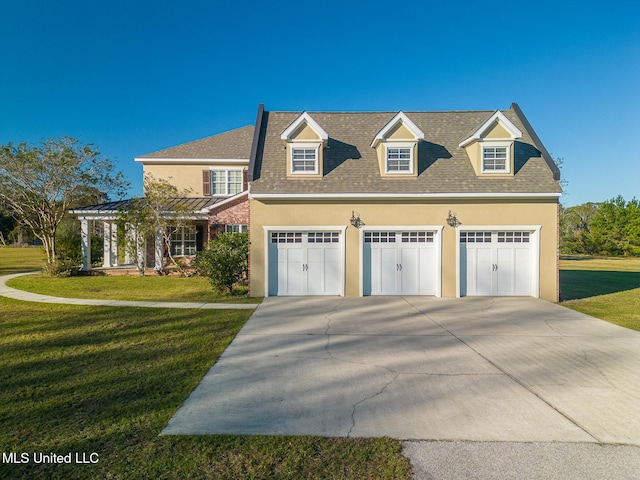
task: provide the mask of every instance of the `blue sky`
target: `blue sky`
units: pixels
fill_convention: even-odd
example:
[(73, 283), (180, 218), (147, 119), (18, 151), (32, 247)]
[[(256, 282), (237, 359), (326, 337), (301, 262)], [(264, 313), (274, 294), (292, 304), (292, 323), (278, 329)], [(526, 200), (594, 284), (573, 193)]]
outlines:
[(264, 103), (267, 110), (363, 111), (505, 109), (517, 101), (553, 157), (564, 157), (563, 176), (569, 183), (563, 205), (606, 200), (620, 194), (627, 198), (640, 197), (640, 61), (640, 2), (612, 0), (608, 2), (580, 1), (402, 1), (249, 2), (241, 1), (127, 1), (91, 2), (72, 0), (0, 0), (0, 143), (27, 141), (35, 144), (48, 137), (68, 135), (96, 145), (124, 171), (132, 184), (131, 194), (140, 194), (142, 170), (134, 157), (255, 122), (258, 103)]

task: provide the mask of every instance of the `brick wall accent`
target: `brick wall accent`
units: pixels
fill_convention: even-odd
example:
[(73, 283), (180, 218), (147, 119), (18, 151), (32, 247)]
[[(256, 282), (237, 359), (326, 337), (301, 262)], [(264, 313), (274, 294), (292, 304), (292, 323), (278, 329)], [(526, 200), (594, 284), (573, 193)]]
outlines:
[(223, 209), (219, 210), (214, 210), (209, 219), (209, 224), (212, 225), (218, 224), (222, 225), (231, 224), (249, 224), (249, 202), (247, 197), (242, 197), (235, 202), (225, 205)]

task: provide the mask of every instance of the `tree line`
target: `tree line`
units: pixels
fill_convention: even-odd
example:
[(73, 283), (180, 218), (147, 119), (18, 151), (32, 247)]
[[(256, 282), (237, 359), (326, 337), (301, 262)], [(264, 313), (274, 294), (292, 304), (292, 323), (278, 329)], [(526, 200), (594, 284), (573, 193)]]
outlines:
[(640, 201), (634, 198), (627, 202), (621, 195), (601, 203), (594, 203), (590, 202), (580, 205), (561, 209), (560, 218), (560, 254), (581, 254), (605, 256), (640, 256)]

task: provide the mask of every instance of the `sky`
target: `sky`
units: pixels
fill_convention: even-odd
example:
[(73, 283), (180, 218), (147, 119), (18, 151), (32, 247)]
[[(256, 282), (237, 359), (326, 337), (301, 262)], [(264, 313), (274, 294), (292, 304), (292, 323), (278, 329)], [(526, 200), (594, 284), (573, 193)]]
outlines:
[(0, 0), (0, 144), (25, 142), (36, 144), (49, 137), (70, 136), (95, 145), (123, 171), (131, 184), (130, 195), (142, 194), (142, 168), (135, 157), (254, 123), (260, 102), (270, 111), (423, 111), (508, 109), (512, 102), (518, 103), (553, 158), (563, 158), (562, 175), (568, 184), (561, 202), (566, 206), (603, 201), (621, 195), (626, 199), (640, 196), (640, 4), (636, 1), (459, 1), (323, 1), (156, 1)]

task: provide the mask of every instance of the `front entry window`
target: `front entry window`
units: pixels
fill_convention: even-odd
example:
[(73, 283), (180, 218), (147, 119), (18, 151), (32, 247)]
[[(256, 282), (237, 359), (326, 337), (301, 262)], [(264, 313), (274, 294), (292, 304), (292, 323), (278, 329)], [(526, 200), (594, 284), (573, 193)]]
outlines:
[(172, 256), (186, 256), (195, 255), (196, 251), (196, 239), (197, 233), (195, 228), (181, 227), (171, 235), (171, 252)]

